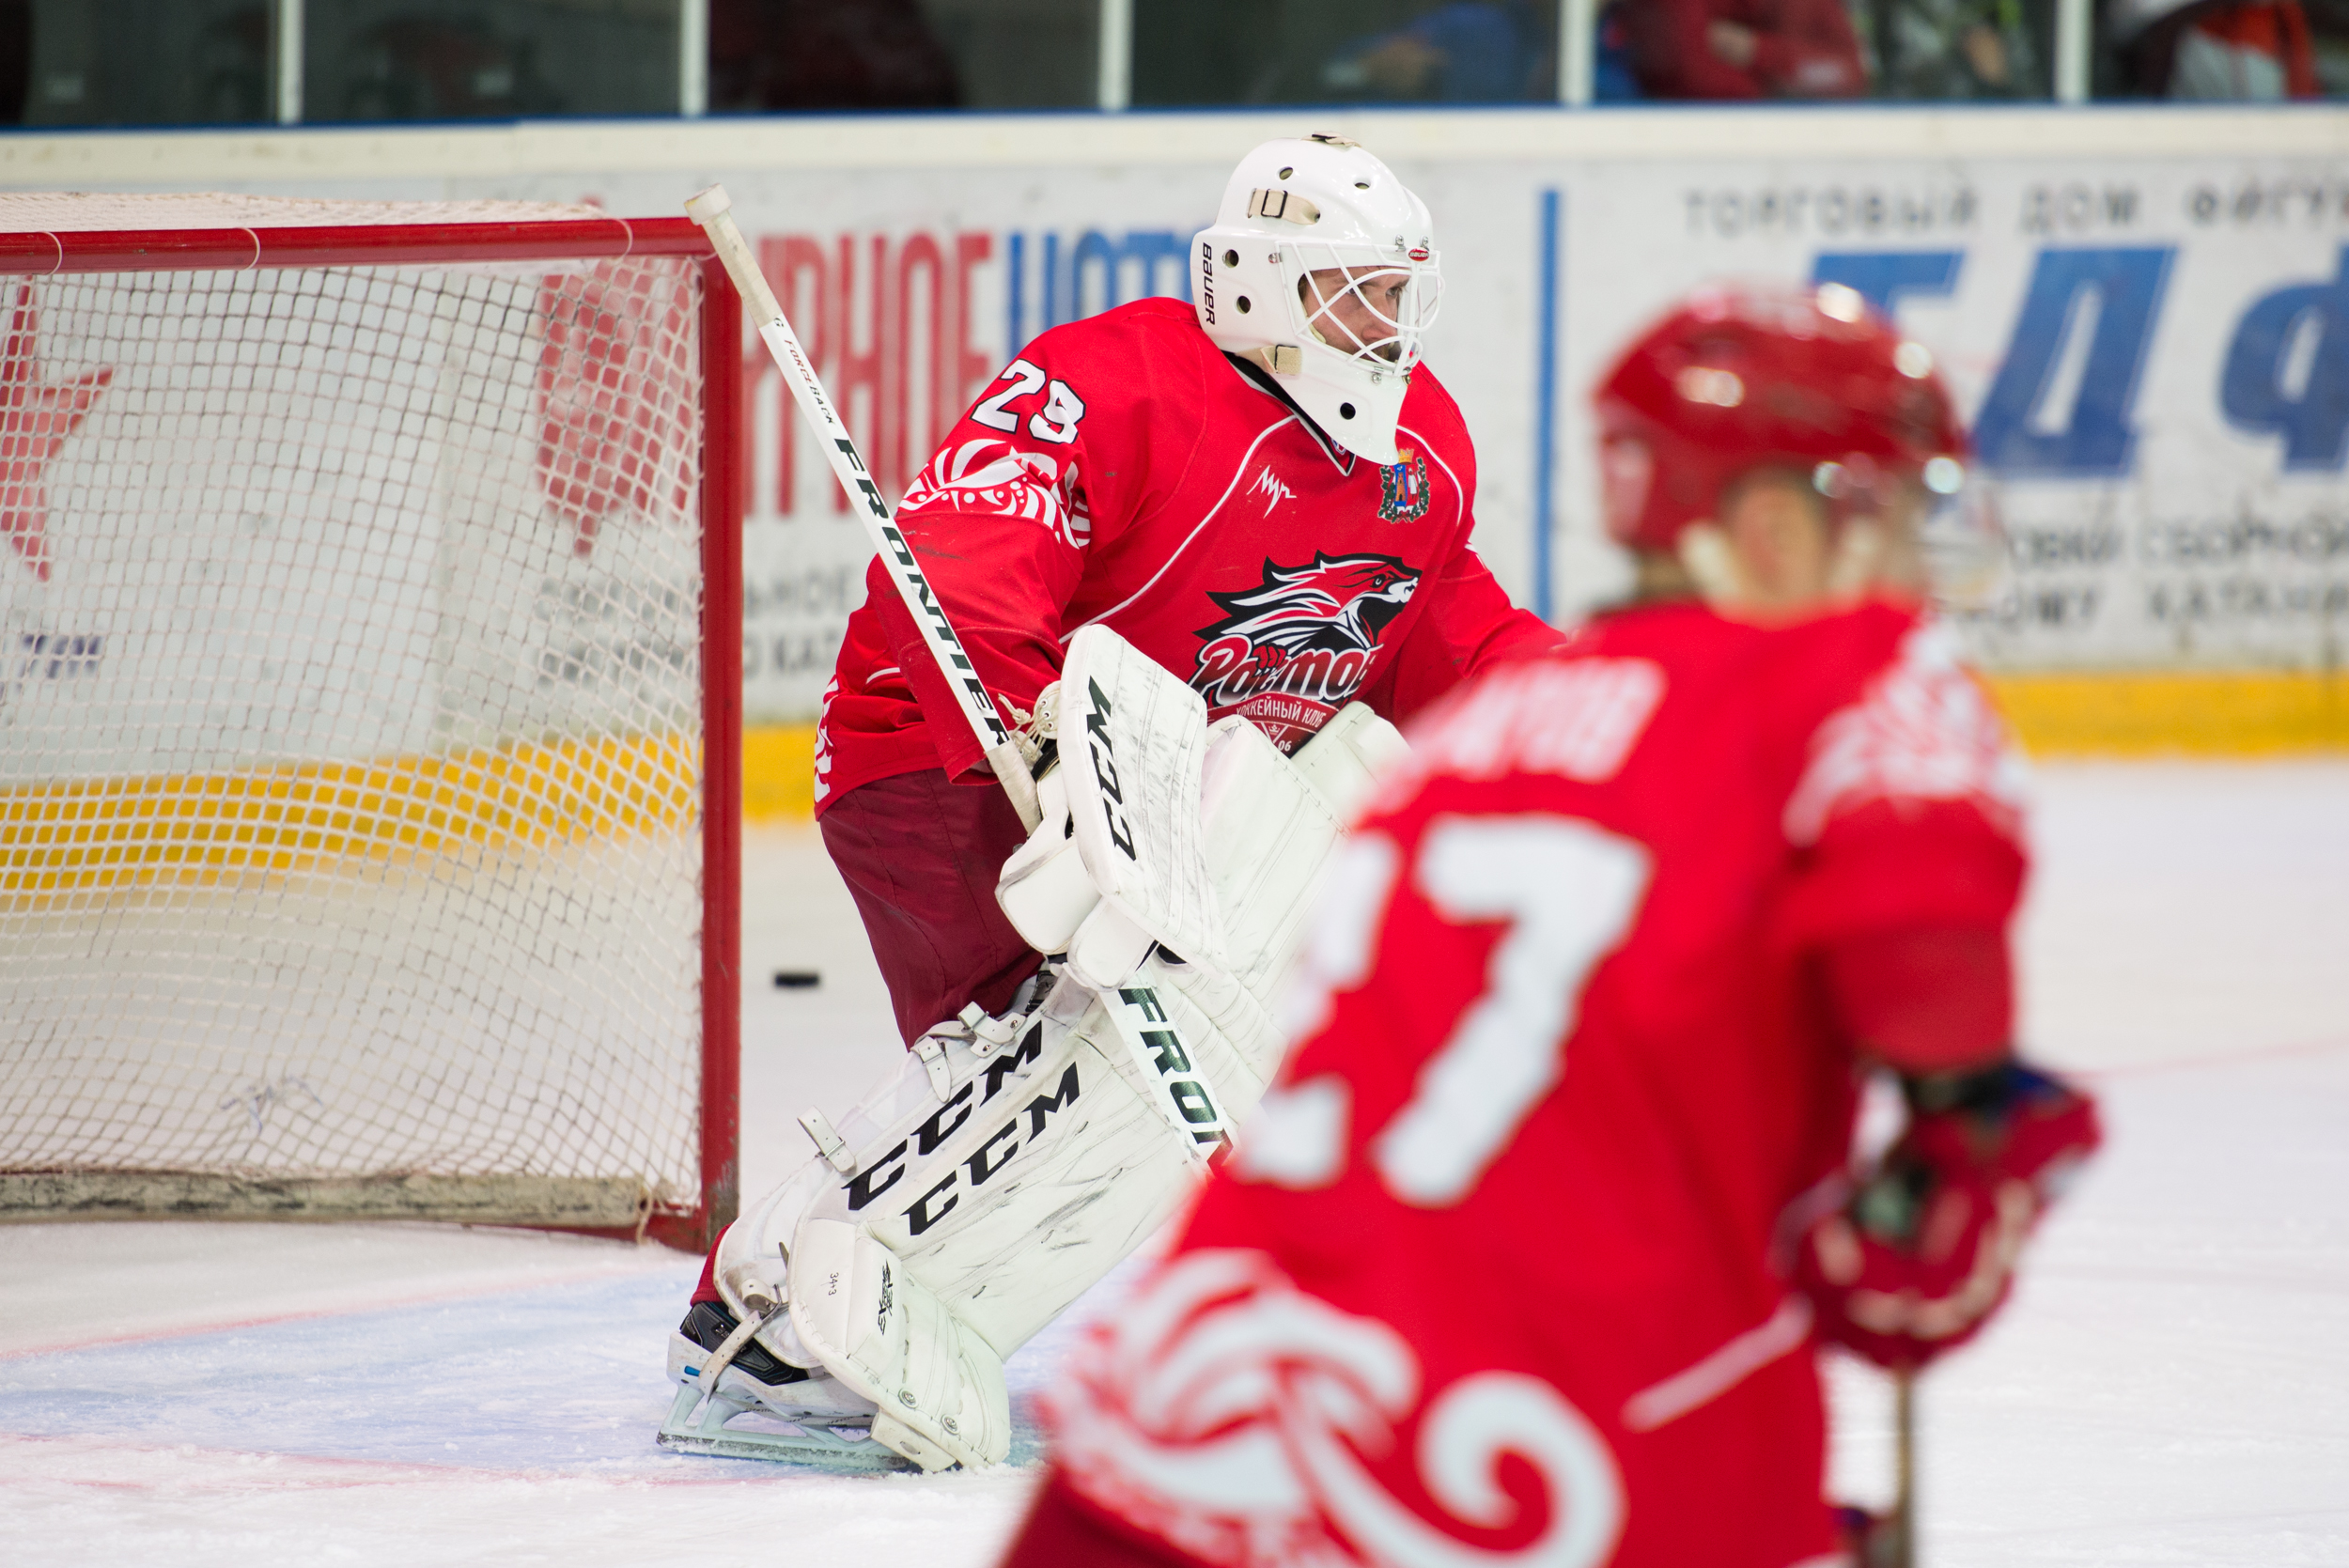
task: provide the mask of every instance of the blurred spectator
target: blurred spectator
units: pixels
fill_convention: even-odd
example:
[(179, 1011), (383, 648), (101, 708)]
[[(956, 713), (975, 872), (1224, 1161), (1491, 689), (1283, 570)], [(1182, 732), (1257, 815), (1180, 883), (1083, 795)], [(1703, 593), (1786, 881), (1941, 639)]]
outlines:
[(345, 91), (340, 104), (323, 105), (334, 117), (360, 121), (520, 116), (560, 114), (568, 104), (537, 70), (532, 40), (512, 37), (487, 23), (430, 15), (403, 15), (370, 27), (354, 41), (345, 67)]
[(1346, 47), (1323, 68), (1323, 85), (1336, 94), (1372, 99), (1462, 102), (1519, 101), (1538, 95), (1551, 70), (1543, 23), (1522, 0), (1453, 0), (1393, 30)]
[(929, 27), (914, 0), (709, 0), (710, 107), (717, 112), (742, 111), (944, 108), (957, 106), (962, 97), (953, 59)]
[(2051, 89), (2044, 41), (2051, 36), (2052, 13), (2048, 7), (2021, 0), (1880, 0), (1873, 11), (1877, 97), (1926, 101), (2005, 100), (2047, 97)]
[(1635, 101), (1642, 97), (1633, 67), (1627, 26), (1624, 19), (1626, 0), (1609, 0), (1597, 16), (1594, 70), (1593, 98), (1597, 102)]
[(2349, 97), (2349, 0), (2301, 0), (2313, 36), (2315, 71), (2320, 91), (2328, 98)]
[(1868, 85), (1856, 34), (1840, 0), (1625, 0), (1621, 9), (1633, 69), (1642, 93), (1652, 98), (1718, 100), (1854, 98), (1864, 94)]
[(244, 6), (210, 21), (199, 34), (189, 64), (194, 91), (194, 119), (205, 123), (266, 121), (274, 118), (274, 64), (272, 49), (272, 13), (266, 6)]
[(2322, 97), (2309, 21), (2298, 0), (2119, 0), (2111, 16), (2111, 35), (2126, 65), (2131, 86), (2139, 94), (2174, 100), (2275, 101)]
[(24, 121), (32, 63), (32, 0), (0, 0), (0, 122), (14, 124)]

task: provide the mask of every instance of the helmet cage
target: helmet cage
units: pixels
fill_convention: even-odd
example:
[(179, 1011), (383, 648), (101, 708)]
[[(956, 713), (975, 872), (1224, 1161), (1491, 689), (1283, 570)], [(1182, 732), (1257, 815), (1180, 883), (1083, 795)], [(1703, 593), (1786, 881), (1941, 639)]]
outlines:
[(1912, 525), (1933, 598), (1944, 608), (1962, 611), (1983, 608), (2007, 585), (2012, 560), (1997, 483), (1976, 465), (1945, 456), (1928, 460), (1920, 477), (1925, 500)]
[[(1279, 242), (1275, 255), (1291, 324), (1307, 343), (1322, 346), (1374, 371), (1407, 374), (1420, 361), (1423, 337), (1440, 309), (1441, 283), (1439, 253), (1422, 246), (1400, 254), (1367, 242), (1297, 239)], [(1365, 343), (1338, 313), (1349, 298), (1358, 303), (1375, 326), (1373, 339)], [(1348, 281), (1327, 296), (1315, 273), (1342, 271)], [(1399, 274), (1402, 290), (1392, 310), (1381, 302)]]

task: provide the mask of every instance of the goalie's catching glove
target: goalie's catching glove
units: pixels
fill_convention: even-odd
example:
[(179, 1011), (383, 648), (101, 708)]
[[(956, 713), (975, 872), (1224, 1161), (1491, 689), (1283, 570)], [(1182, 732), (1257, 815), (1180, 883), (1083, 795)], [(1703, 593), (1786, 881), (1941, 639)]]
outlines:
[(1914, 1369), (1971, 1338), (2005, 1299), (2020, 1248), (2041, 1214), (2102, 1139), (2094, 1106), (2088, 1095), (2052, 1077), (2011, 1060), (1976, 1071), (1906, 1079), (1910, 1124), (1843, 1208), (1815, 1221), (1799, 1239), (1795, 1280), (1812, 1303), (1821, 1336), (1889, 1369)]

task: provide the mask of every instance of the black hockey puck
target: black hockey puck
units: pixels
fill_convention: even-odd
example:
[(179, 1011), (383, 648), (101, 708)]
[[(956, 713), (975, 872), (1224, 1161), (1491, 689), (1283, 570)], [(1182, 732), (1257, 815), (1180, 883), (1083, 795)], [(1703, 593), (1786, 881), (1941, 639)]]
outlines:
[(790, 989), (817, 987), (820, 984), (820, 971), (809, 970), (777, 970), (773, 975), (774, 987)]

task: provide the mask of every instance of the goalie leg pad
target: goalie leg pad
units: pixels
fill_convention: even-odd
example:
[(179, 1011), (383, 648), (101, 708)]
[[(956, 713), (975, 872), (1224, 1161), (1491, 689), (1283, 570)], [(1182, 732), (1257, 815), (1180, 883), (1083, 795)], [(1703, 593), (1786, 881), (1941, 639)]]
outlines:
[[(855, 1224), (881, 1244), (1002, 1357), (1008, 1356), (1169, 1218), (1191, 1188), (1191, 1156), (1158, 1106), (1165, 1092), (1158, 1082), (1138, 1082), (1107, 1014), (1089, 989), (1064, 978), (1015, 1042), (983, 1056), (956, 1044), (947, 1050), (945, 1093), (922, 1092), (889, 1125), (875, 1127), (860, 1111), (842, 1121), (857, 1157), (853, 1175), (828, 1172), (798, 1223), (832, 1220)], [(1199, 1054), (1244, 1109), (1259, 1091), (1226, 1048), (1210, 1042)], [(790, 1246), (797, 1274), (801, 1242)]]
[[(1182, 1031), (1182, 1054), (1155, 1064), (1133, 1060), (1101, 998), (1066, 975), (1015, 1032), (1000, 1027), (932, 1032), (939, 1049), (908, 1060), (839, 1123), (841, 1165), (815, 1158), (725, 1233), (713, 1280), (737, 1319), (785, 1295), (790, 1307), (762, 1323), (755, 1341), (781, 1360), (823, 1371), (788, 1389), (822, 1385), (856, 1405), (877, 1443), (927, 1468), (997, 1464), (1011, 1448), (1003, 1361), (1169, 1219), (1197, 1181), (1191, 1141), (1159, 1110), (1172, 1074), (1215, 1083), (1225, 1115), (1243, 1118), (1262, 1092), (1263, 1010), (1230, 976), (1151, 957), (1143, 972)], [(760, 1403), (776, 1413), (797, 1394), (766, 1389)]]
[[(788, 1312), (775, 1310), (792, 1289), (792, 1250), (801, 1221), (841, 1175), (821, 1157), (812, 1159), (738, 1219), (720, 1238), (711, 1276), (720, 1300), (697, 1304), (669, 1340), (668, 1373), (680, 1390), (659, 1437), (663, 1446), (705, 1453), (789, 1460), (848, 1469), (896, 1468), (903, 1461), (867, 1431), (877, 1414), (875, 1402), (840, 1380), (801, 1339)], [(867, 1157), (936, 1110), (937, 1086), (951, 1083), (948, 1059), (960, 1063), (966, 1080), (975, 1061), (1013, 1042), (1023, 1017), (994, 1019), (969, 1014), (932, 1031), (860, 1103), (841, 1119), (848, 1138)], [(745, 1414), (790, 1423), (797, 1432), (728, 1424)], [(737, 1335), (743, 1323), (757, 1323), (754, 1336)], [(838, 1134), (816, 1118), (837, 1148)], [(730, 1359), (723, 1355), (729, 1342), (738, 1347)]]
[(790, 1306), (795, 1328), (837, 1377), (880, 1407), (872, 1426), (872, 1438), (930, 1471), (959, 1464), (973, 1469), (1003, 1462), (1009, 1451), (1010, 1419), (1001, 1358), (978, 1335), (966, 1327), (895, 1256), (859, 1226), (839, 1220), (811, 1219), (801, 1224), (794, 1262), (800, 1283)]

